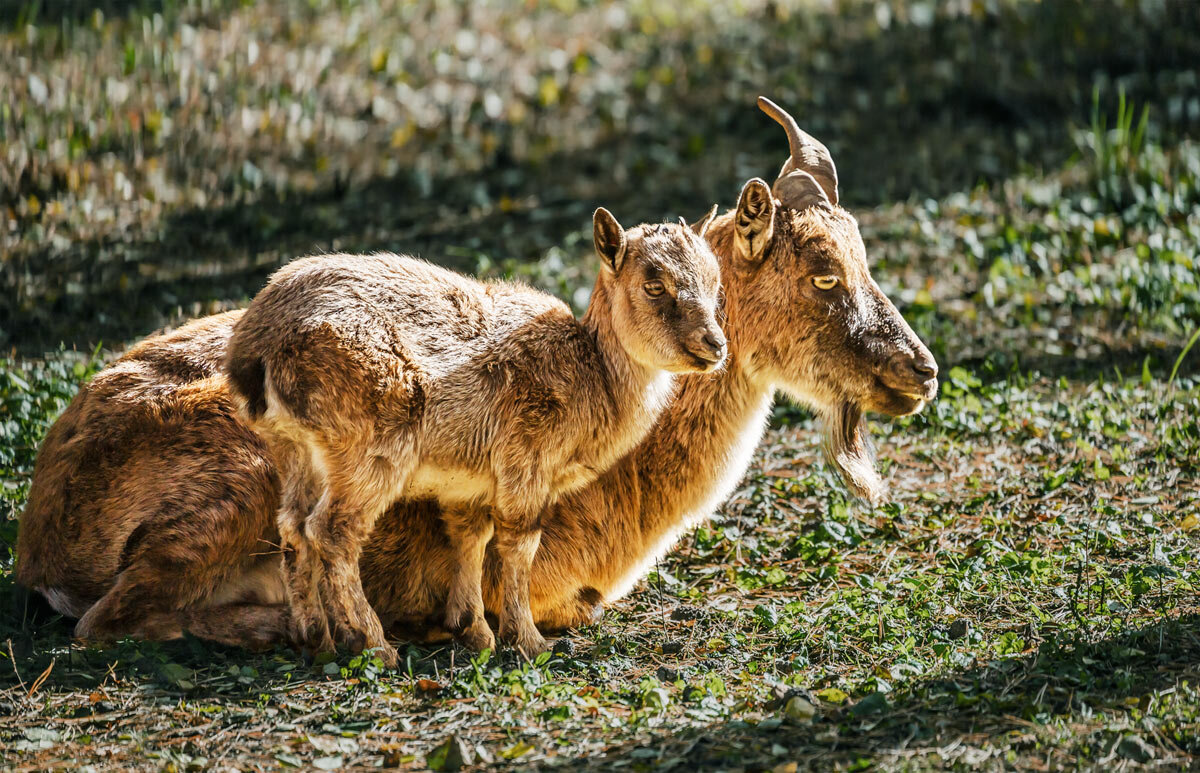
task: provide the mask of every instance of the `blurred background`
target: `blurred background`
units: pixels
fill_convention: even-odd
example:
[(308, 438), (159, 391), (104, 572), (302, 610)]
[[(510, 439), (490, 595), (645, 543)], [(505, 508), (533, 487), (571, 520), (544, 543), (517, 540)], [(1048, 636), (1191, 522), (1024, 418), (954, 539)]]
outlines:
[(583, 306), (593, 274), (589, 213), (603, 203), (625, 223), (701, 215), (713, 202), (730, 207), (746, 178), (772, 177), (788, 153), (783, 131), (753, 106), (757, 94), (770, 94), (831, 149), (840, 171), (844, 204), (860, 217), (878, 278), (942, 359), (1083, 358), (1176, 347), (1200, 318), (1197, 257), (1200, 155), (1188, 138), (1200, 124), (1200, 4), (1189, 0), (758, 0), (470, 2), (455, 0), (6, 0), (0, 10), (0, 347), (21, 356), (119, 347), (168, 323), (245, 304), (274, 268), (292, 257), (323, 250), (410, 252), (474, 273), (522, 277)]

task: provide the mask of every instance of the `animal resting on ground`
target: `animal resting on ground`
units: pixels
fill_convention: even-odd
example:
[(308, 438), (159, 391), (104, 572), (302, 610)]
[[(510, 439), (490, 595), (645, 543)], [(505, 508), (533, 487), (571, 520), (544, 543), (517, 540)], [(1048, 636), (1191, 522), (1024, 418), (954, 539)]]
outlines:
[[(811, 407), (822, 417), (827, 456), (853, 491), (872, 503), (882, 501), (886, 489), (875, 470), (862, 413), (872, 411), (894, 416), (916, 412), (937, 393), (936, 363), (871, 277), (854, 217), (838, 206), (836, 171), (827, 150), (773, 103), (760, 99), (760, 106), (787, 129), (791, 154), (773, 188), (757, 178), (745, 184), (734, 209), (714, 219), (705, 236), (721, 263), (726, 366), (715, 374), (678, 377), (676, 394), (646, 439), (593, 482), (551, 504), (542, 517), (543, 535), (531, 568), (529, 598), (533, 619), (544, 632), (588, 624), (604, 603), (622, 597), (682, 532), (710, 515), (742, 478), (778, 390)], [(85, 385), (45, 438), (20, 526), (17, 579), (65, 615), (79, 619), (75, 633), (84, 639), (173, 638), (183, 634), (259, 649), (286, 641), (288, 619), (275, 518), (280, 498), (276, 462), (259, 436), (239, 417), (222, 366), (238, 311), (193, 321), (179, 330), (143, 341)], [(359, 562), (363, 591), (386, 629), (410, 636), (438, 636), (457, 563), (437, 503), (427, 499), (395, 503), (381, 516)], [(497, 554), (490, 546), (482, 577), (485, 608), (493, 614), (500, 608), (502, 585)]]
[(457, 562), (445, 611), (446, 625), (472, 649), (496, 648), (480, 589), (485, 549), (493, 534), (503, 578), (498, 632), (530, 658), (548, 648), (528, 609), (528, 572), (540, 539), (540, 517), (549, 502), (590, 482), (640, 441), (670, 398), (673, 373), (711, 372), (724, 360), (726, 340), (715, 318), (720, 284), (719, 266), (705, 240), (684, 223), (638, 226), (626, 232), (606, 209), (595, 211), (593, 240), (603, 264), (585, 314), (579, 321), (561, 300), (519, 284), (475, 280), (413, 258), (393, 255), (324, 255), (295, 261), (276, 273), (234, 327), (227, 360), (230, 385), (245, 402), (251, 425), (268, 444), (281, 476), (280, 534), (285, 548), (284, 572), (294, 642), (318, 650), (374, 648), (387, 665), (397, 658), (362, 590), (358, 571), (361, 548), (379, 514), (396, 501), (430, 498), (438, 501)]

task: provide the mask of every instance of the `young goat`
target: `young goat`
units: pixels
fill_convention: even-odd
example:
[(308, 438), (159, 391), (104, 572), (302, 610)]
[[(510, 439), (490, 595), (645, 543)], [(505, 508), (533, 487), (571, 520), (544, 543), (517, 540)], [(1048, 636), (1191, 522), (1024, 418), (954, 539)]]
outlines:
[(398, 499), (433, 499), (440, 503), (457, 562), (447, 605), (446, 626), (475, 650), (496, 645), (485, 615), (481, 586), (485, 550), (494, 530), (504, 586), (499, 633), (530, 657), (547, 648), (529, 609), (529, 570), (540, 540), (542, 511), (560, 495), (588, 484), (640, 441), (671, 397), (673, 373), (713, 371), (725, 360), (726, 340), (715, 319), (719, 289), (719, 264), (702, 237), (707, 220), (694, 232), (685, 224), (643, 225), (626, 232), (606, 209), (594, 213), (594, 243), (604, 265), (582, 321), (555, 298), (516, 284), (480, 282), (412, 258), (392, 255), (322, 256), (298, 260), (277, 272), (237, 324), (230, 342), (228, 374), (255, 427), (273, 448), (283, 480), (278, 526), (286, 548), (285, 577), (295, 639), (316, 649), (379, 647), (386, 662), (396, 658), (362, 590), (358, 567), (361, 550), (381, 512)]

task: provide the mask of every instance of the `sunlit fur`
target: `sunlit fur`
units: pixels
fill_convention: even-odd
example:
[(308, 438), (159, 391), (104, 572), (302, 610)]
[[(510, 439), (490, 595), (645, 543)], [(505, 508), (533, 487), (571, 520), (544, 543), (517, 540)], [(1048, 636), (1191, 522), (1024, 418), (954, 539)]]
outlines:
[[(540, 626), (550, 629), (579, 625), (591, 620), (601, 603), (622, 596), (682, 534), (710, 515), (737, 485), (762, 434), (775, 391), (783, 390), (830, 418), (826, 425), (830, 455), (855, 491), (878, 502), (884, 493), (866, 443), (860, 412), (875, 405), (899, 405), (892, 390), (876, 382), (877, 374), (899, 347), (921, 346), (892, 307), (873, 303), (874, 291), (857, 229), (849, 215), (834, 208), (796, 210), (770, 206), (760, 216), (773, 218), (772, 240), (753, 255), (755, 240), (737, 240), (739, 222), (749, 229), (760, 226), (731, 212), (715, 220), (709, 237), (722, 263), (725, 291), (725, 329), (730, 342), (730, 357), (724, 372), (709, 377), (683, 376), (676, 398), (641, 445), (589, 487), (561, 499), (548, 513), (543, 541), (534, 563), (531, 603)], [(433, 508), (425, 502), (391, 509), (383, 517), (390, 522), (365, 550), (362, 567), (365, 588), (384, 620), (407, 629), (437, 624), (444, 577), (442, 539), (432, 527)], [(832, 274), (842, 276), (849, 292), (859, 290), (866, 299), (834, 304), (812, 287), (811, 276)], [(770, 190), (760, 180), (742, 197), (744, 207), (755, 210)], [(488, 609), (497, 605), (494, 559), (489, 558), (485, 586)], [(854, 336), (880, 337), (851, 346), (843, 343)], [(870, 322), (854, 316), (863, 305), (871, 311)], [(905, 412), (918, 406), (904, 402)]]
[[(916, 398), (888, 386), (890, 359), (899, 354), (929, 354), (871, 277), (864, 247), (855, 219), (843, 209), (826, 203), (795, 210), (781, 207), (774, 220), (772, 244), (754, 287), (770, 289), (750, 303), (731, 299), (728, 314), (742, 322), (730, 334), (732, 351), (749, 354), (749, 369), (759, 378), (818, 412), (826, 429), (826, 452), (852, 491), (876, 504), (885, 497), (885, 489), (875, 470), (870, 441), (861, 417), (866, 410), (897, 416), (919, 410), (932, 393)], [(739, 331), (781, 326), (781, 307), (788, 310), (788, 335), (738, 344)], [(714, 227), (711, 238), (718, 254), (733, 253), (737, 247), (734, 233)], [(840, 279), (832, 290), (820, 290), (811, 279), (834, 275)], [(745, 303), (734, 310), (732, 303)]]
[[(225, 381), (207, 367), (146, 370), (137, 381), (123, 382), (119, 377), (148, 352), (165, 360), (221, 359), (234, 314), (200, 320), (169, 336), (149, 339), (85, 387), (51, 432), (41, 454), (28, 508), (21, 522), (19, 580), (55, 601), (67, 615), (94, 606), (111, 617), (94, 616), (95, 632), (162, 638), (186, 628), (197, 635), (258, 646), (282, 631), (281, 583), (274, 598), (254, 598), (243, 562), (278, 561), (272, 526), (277, 495), (269, 455), (237, 418)], [(622, 596), (681, 534), (711, 514), (737, 484), (762, 433), (775, 389), (783, 388), (807, 403), (832, 409), (851, 400), (809, 362), (823, 338), (804, 329), (815, 324), (812, 307), (801, 300), (812, 262), (794, 241), (777, 241), (759, 266), (731, 253), (734, 212), (718, 218), (710, 235), (725, 278), (725, 329), (730, 341), (729, 361), (718, 374), (681, 377), (677, 396), (640, 447), (589, 486), (564, 498), (547, 514), (541, 546), (533, 563), (530, 600), (535, 618), (547, 630), (589, 621), (602, 603)], [(435, 505), (427, 501), (389, 508), (366, 547), (360, 569), (365, 592), (385, 624), (439, 625), (454, 560)], [(497, 561), (490, 554), (484, 573), (485, 602), (495, 612), (500, 596)], [(782, 210), (776, 216), (793, 240), (813, 215)], [(855, 413), (830, 427), (834, 447), (847, 447), (847, 429), (860, 427)], [(156, 535), (122, 560), (130, 533)], [(109, 436), (125, 449), (120, 458), (101, 464)], [(219, 488), (203, 484), (202, 472), (218, 470), (226, 481)], [(242, 616), (240, 631), (218, 624), (235, 611)], [(239, 571), (247, 578), (247, 594), (230, 593)], [(148, 626), (145, 620), (173, 619), (173, 626)], [(218, 592), (237, 601), (214, 607)], [(200, 402), (181, 399), (180, 392), (196, 392)]]

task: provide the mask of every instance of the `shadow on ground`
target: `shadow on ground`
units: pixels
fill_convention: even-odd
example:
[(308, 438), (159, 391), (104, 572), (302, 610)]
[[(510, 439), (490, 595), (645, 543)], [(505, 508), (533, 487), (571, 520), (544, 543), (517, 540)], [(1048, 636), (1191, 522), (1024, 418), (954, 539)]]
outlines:
[[(569, 762), (568, 769), (607, 768), (702, 770), (769, 770), (782, 763), (796, 762), (801, 769), (829, 770), (836, 766), (881, 764), (952, 765), (1004, 767), (1004, 758), (990, 759), (995, 748), (1052, 755), (1054, 765), (1070, 764), (1074, 750), (1067, 745), (1041, 749), (1038, 735), (1044, 727), (1099, 713), (1150, 712), (1149, 694), (1200, 678), (1200, 617), (1191, 614), (1088, 643), (1051, 642), (1022, 657), (998, 659), (933, 679), (914, 682), (886, 696), (877, 694), (844, 708), (828, 709), (809, 723), (767, 721), (757, 726), (736, 722), (658, 734), (649, 741)], [(1149, 761), (1156, 751), (1133, 742), (1117, 751), (1118, 756)], [(1074, 743), (1115, 745), (1115, 739), (1080, 737)], [(1194, 754), (1200, 749), (1200, 738), (1185, 739), (1183, 751)]]
[[(768, 707), (768, 719), (756, 724), (738, 721), (710, 725), (660, 728), (643, 741), (614, 747), (604, 755), (552, 760), (543, 767), (582, 769), (770, 770), (782, 763), (796, 762), (800, 769), (824, 770), (872, 764), (932, 766), (1004, 767), (1005, 761), (996, 750), (1043, 759), (1052, 767), (1070, 764), (1082, 746), (1090, 760), (1114, 754), (1120, 760), (1167, 762), (1172, 746), (1186, 755), (1200, 753), (1200, 738), (1185, 735), (1180, 739), (1151, 738), (1151, 745), (1128, 740), (1132, 725), (1111, 733), (1092, 728), (1089, 736), (1047, 739), (1080, 719), (1154, 714), (1154, 700), (1165, 700), (1172, 688), (1200, 683), (1200, 616), (1190, 614), (1088, 641), (1053, 640), (1023, 655), (1000, 657), (935, 677), (902, 684), (889, 694), (873, 694), (837, 707), (802, 691), (792, 691), (820, 707), (812, 721), (783, 720)], [(60, 652), (41, 689), (86, 695), (105, 679), (109, 664), (121, 663), (120, 680), (133, 679), (144, 690), (195, 701), (245, 699), (275, 688), (295, 688), (298, 679), (320, 684), (327, 678), (305, 668), (272, 674), (279, 664), (296, 658), (286, 650), (282, 660), (190, 640), (162, 644), (126, 642), (102, 649), (73, 649), (64, 657)], [(65, 646), (70, 629), (62, 619), (44, 616), (35, 626), (7, 632), (20, 671), (1, 677), (7, 686), (21, 678), (27, 689), (51, 663), (48, 648)], [(418, 673), (431, 669), (436, 659), (444, 670), (450, 663), (444, 654), (410, 646), (407, 652), (421, 662)], [(214, 675), (201, 684), (178, 683), (194, 669)], [(81, 717), (112, 710), (104, 704), (81, 709)]]
[(1200, 376), (1200, 352), (1194, 344), (1190, 350), (1182, 343), (1154, 346), (1134, 341), (1114, 341), (1101, 357), (1079, 357), (1039, 353), (1023, 355), (1019, 352), (1003, 352), (976, 359), (953, 359), (943, 355), (943, 361), (950, 361), (975, 373), (987, 380), (1002, 380), (1016, 373), (1034, 373), (1053, 378), (1062, 378), (1083, 384), (1099, 381), (1138, 380), (1142, 378), (1144, 367), (1154, 378), (1165, 381), (1174, 373), (1177, 379)]

